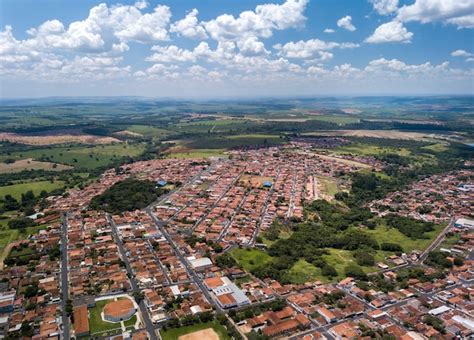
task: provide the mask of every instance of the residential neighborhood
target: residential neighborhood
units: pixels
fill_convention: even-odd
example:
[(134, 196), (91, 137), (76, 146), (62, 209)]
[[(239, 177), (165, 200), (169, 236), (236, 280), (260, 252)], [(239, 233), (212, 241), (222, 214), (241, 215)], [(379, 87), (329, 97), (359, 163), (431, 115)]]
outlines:
[[(306, 218), (305, 205), (319, 199), (334, 200), (334, 194), (322, 182), (332, 178), (339, 191), (344, 192), (349, 184), (342, 174), (359, 171), (361, 167), (375, 170), (381, 165), (363, 158), (339, 158), (313, 152), (311, 142), (293, 142), (286, 146), (230, 151), (226, 158), (142, 161), (121, 166), (119, 173), (111, 169), (86, 188), (69, 190), (68, 195), (49, 197), (50, 205), (43, 213), (56, 215), (47, 228), (15, 244), (0, 274), (0, 333), (4, 339), (17, 331), (32, 339), (108, 338), (115, 339), (158, 339), (164, 330), (219, 317), (233, 338), (345, 339), (390, 336), (397, 339), (468, 338), (474, 335), (474, 252), (473, 215), (474, 189), (472, 185), (473, 172), (468, 170), (429, 177), (413, 185), (403, 192), (396, 192), (369, 204), (370, 209), (382, 216), (389, 211), (398, 215), (447, 225), (426, 251), (388, 255), (378, 263), (378, 268), (363, 281), (349, 276), (333, 282), (309, 281), (297, 284), (257, 277), (231, 259), (232, 251), (266, 247), (261, 240), (276, 220), (295, 224)], [(89, 201), (115, 184), (131, 176), (152, 182), (169, 190), (143, 209), (112, 213), (88, 209)], [(445, 254), (447, 264), (441, 272), (429, 255), (431, 251)]]

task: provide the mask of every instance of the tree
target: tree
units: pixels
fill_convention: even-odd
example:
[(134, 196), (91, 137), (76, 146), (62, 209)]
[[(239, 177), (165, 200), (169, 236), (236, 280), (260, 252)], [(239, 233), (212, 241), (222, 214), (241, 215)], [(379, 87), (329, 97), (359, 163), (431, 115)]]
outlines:
[(349, 266), (345, 267), (345, 275), (359, 280), (365, 281), (367, 280), (367, 276), (365, 272), (364, 272), (362, 268), (356, 265), (347, 265)]
[(8, 194), (4, 196), (4, 208), (6, 211), (17, 210), (20, 208), (20, 204), (19, 203), (12, 195)]
[(328, 277), (336, 277), (338, 274), (337, 270), (333, 267), (327, 264), (323, 266), (321, 270), (322, 271), (322, 275)]

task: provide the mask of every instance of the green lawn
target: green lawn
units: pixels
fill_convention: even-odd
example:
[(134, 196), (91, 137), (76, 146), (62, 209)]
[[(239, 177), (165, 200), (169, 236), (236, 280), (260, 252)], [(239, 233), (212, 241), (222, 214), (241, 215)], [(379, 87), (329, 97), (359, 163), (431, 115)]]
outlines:
[[(105, 305), (114, 300), (105, 300), (101, 301), (97, 301), (95, 307), (89, 309), (89, 322), (91, 335), (98, 334), (106, 332), (109, 334), (114, 334), (117, 329), (121, 330), (121, 326), (120, 322), (116, 323), (107, 322), (102, 320), (101, 313)], [(125, 327), (130, 327), (134, 325), (136, 321), (136, 314), (129, 320), (124, 322)]]
[(5, 195), (9, 194), (17, 199), (21, 199), (21, 194), (26, 192), (32, 190), (35, 195), (37, 195), (43, 190), (49, 192), (55, 189), (60, 188), (64, 186), (64, 181), (55, 181), (52, 183), (49, 181), (38, 181), (34, 182), (23, 183), (0, 187), (0, 197), (4, 197)]
[(233, 250), (232, 249), (231, 254), (237, 262), (243, 266), (246, 271), (250, 272), (254, 268), (258, 267), (268, 262), (272, 259), (270, 255), (263, 251), (258, 249), (244, 248), (241, 249), (237, 248)]
[(193, 325), (184, 327), (176, 328), (169, 329), (165, 331), (161, 330), (160, 333), (162, 340), (178, 340), (179, 337), (183, 335), (210, 328), (213, 328), (215, 332), (219, 335), (219, 340), (229, 340), (231, 339), (228, 335), (227, 331), (224, 326), (223, 326), (216, 321), (212, 321), (205, 323), (200, 323)]
[(71, 165), (78, 168), (94, 169), (95, 168), (109, 165), (115, 160), (125, 156), (139, 156), (145, 149), (145, 143), (136, 143), (132, 144), (126, 143), (116, 143), (116, 144), (89, 146), (73, 146), (69, 147), (61, 146), (16, 152), (11, 153), (9, 156), (5, 155), (0, 156), (0, 161), (8, 158), (19, 159), (32, 158), (35, 160), (40, 160)]

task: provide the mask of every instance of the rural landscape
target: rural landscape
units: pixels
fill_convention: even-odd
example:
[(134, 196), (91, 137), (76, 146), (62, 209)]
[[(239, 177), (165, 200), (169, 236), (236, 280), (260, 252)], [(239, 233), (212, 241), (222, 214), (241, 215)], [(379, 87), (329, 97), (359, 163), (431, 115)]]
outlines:
[(0, 340), (474, 340), (474, 0), (179, 0), (0, 0)]

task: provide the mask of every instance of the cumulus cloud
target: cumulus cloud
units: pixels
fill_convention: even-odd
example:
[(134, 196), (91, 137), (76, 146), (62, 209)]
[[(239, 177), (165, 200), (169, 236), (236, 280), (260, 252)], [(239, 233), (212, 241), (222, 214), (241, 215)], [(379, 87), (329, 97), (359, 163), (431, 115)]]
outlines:
[(335, 33), (335, 30), (330, 28), (325, 28), (323, 32), (326, 33), (330, 33), (328, 34), (332, 33)]
[(372, 4), (374, 9), (378, 14), (383, 15), (388, 15), (398, 11), (398, 0), (369, 0), (369, 4), (370, 2)]
[(458, 57), (470, 57), (474, 56), (474, 54), (468, 52), (464, 50), (458, 49), (460, 50), (456, 50), (451, 53), (451, 56)]
[(352, 17), (348, 15), (344, 17), (343, 17), (337, 21), (337, 26), (349, 31), (355, 31), (356, 29), (356, 28), (352, 23)]
[(296, 42), (289, 42), (283, 45), (277, 44), (272, 47), (279, 51), (279, 55), (289, 58), (309, 58), (313, 56), (316, 52), (334, 49), (335, 48), (347, 49), (356, 48), (360, 46), (358, 44), (350, 43), (346, 43), (328, 42), (317, 39), (312, 39), (305, 41), (301, 40)]
[(192, 11), (188, 13), (184, 19), (177, 21), (171, 25), (170, 30), (171, 32), (176, 33), (182, 36), (193, 39), (198, 39), (203, 40), (207, 38), (207, 35), (205, 29), (198, 21), (197, 15), (199, 13), (197, 9), (193, 9)]
[(243, 11), (237, 18), (232, 15), (226, 14), (221, 15), (214, 19), (203, 23), (205, 29), (214, 40), (221, 41), (229, 40), (234, 41), (250, 36), (268, 38), (273, 35), (273, 30), (282, 30), (303, 25), (306, 19), (303, 13), (306, 7), (308, 0), (288, 0), (281, 5), (275, 4), (266, 4), (257, 6), (255, 11)]
[(408, 31), (401, 22), (397, 21), (390, 21), (392, 22), (385, 23), (376, 28), (373, 34), (366, 39), (365, 38), (365, 42), (373, 44), (395, 42), (410, 43), (413, 36), (413, 33)]
[(470, 0), (416, 0), (414, 4), (402, 6), (399, 10), (397, 18), (401, 21), (407, 22), (412, 21), (417, 21), (422, 23), (439, 22), (456, 25), (460, 28), (474, 28), (474, 1)]

